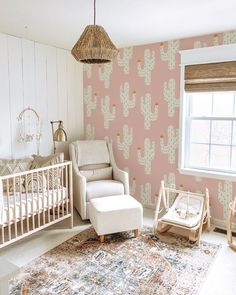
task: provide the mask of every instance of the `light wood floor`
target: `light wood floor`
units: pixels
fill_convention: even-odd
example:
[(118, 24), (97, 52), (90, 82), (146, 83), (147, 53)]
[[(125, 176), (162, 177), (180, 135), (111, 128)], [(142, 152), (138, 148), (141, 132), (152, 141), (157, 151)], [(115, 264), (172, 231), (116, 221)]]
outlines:
[[(4, 257), (18, 266), (22, 266), (68, 239), (74, 235), (84, 230), (90, 226), (90, 222), (82, 222), (78, 214), (75, 211), (74, 218), (74, 229), (68, 229), (65, 221), (58, 225), (37, 233), (32, 236), (21, 241), (4, 249), (0, 250), (0, 258)], [(226, 236), (212, 232), (208, 233), (203, 233), (202, 239), (209, 242), (220, 244), (222, 245), (221, 249), (212, 266), (209, 272), (205, 282), (200, 292), (200, 295), (236, 295), (236, 253), (231, 250), (227, 245)], [(148, 226), (152, 226), (154, 213), (152, 210), (144, 209), (144, 224)]]

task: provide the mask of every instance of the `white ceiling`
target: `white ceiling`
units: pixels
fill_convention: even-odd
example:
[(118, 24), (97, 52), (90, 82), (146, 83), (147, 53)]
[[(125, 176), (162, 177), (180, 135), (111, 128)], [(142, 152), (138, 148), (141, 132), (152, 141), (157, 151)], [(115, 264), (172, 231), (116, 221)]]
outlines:
[[(97, 0), (97, 23), (104, 27), (117, 47), (121, 48), (127, 46), (151, 43), (173, 39), (187, 37), (236, 29), (236, 0)], [(71, 49), (86, 25), (93, 23), (93, 0), (0, 0), (0, 31), (9, 34), (57, 46), (62, 48)]]

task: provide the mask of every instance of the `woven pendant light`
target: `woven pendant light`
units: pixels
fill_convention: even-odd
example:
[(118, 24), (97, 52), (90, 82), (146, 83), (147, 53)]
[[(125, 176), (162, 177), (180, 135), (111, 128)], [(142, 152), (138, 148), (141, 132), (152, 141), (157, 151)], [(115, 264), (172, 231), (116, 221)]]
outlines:
[(95, 63), (99, 64), (104, 63), (111, 62), (113, 58), (115, 58), (118, 53), (118, 50), (113, 43), (106, 32), (103, 27), (95, 24), (96, 18), (96, 0), (94, 0), (94, 24), (86, 26), (86, 27), (79, 39), (71, 51), (72, 54), (78, 62), (93, 64)]

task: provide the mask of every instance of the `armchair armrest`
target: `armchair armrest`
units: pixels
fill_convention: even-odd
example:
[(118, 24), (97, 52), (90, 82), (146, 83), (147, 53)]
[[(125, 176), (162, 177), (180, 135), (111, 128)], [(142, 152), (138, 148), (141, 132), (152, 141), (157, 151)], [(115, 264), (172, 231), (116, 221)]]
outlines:
[(69, 148), (70, 156), (70, 157), (72, 161), (73, 179), (73, 183), (74, 197), (73, 195), (74, 206), (80, 214), (80, 215), (82, 219), (86, 219), (86, 179), (80, 172), (77, 165), (74, 152), (74, 147), (73, 149), (72, 143)]
[(108, 147), (110, 155), (110, 159), (111, 165), (113, 169), (113, 179), (118, 181), (122, 182), (124, 186), (124, 190), (125, 194), (129, 194), (129, 176), (127, 172), (122, 170), (117, 167), (114, 157), (112, 148), (112, 144), (110, 143), (108, 143)]

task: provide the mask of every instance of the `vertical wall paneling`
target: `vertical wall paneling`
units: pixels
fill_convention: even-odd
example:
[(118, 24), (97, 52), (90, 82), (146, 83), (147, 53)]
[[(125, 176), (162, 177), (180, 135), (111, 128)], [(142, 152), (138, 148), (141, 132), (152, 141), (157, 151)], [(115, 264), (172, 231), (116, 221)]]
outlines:
[(72, 130), (71, 131), (71, 134), (69, 140), (75, 140), (77, 137), (77, 120), (71, 120), (70, 117), (72, 118), (76, 118), (77, 117), (76, 102), (78, 99), (74, 94), (76, 90), (76, 66), (71, 55), (68, 55), (67, 63), (68, 73), (67, 81), (68, 81), (68, 129)]
[(73, 59), (69, 51), (27, 40), (0, 33), (0, 158), (29, 156), (37, 152), (35, 141), (32, 143), (20, 143), (16, 141), (19, 135), (19, 125), (17, 117), (22, 110), (29, 106), (35, 109), (38, 113), (41, 119), (41, 123), (42, 138), (40, 146), (40, 154), (44, 155), (52, 153), (53, 145), (50, 120), (63, 120), (66, 131), (69, 139), (67, 143), (57, 143), (57, 150), (65, 152), (68, 158), (68, 144), (69, 142), (83, 137), (83, 113), (82, 102), (83, 90), (82, 86), (83, 80), (82, 69), (82, 65)]
[(84, 134), (84, 121), (83, 102), (83, 75), (82, 66), (79, 62), (75, 63), (76, 71), (75, 80), (76, 78), (75, 85), (75, 93), (76, 93), (75, 97), (76, 97), (75, 106), (76, 114), (75, 112), (77, 127), (77, 131), (76, 138), (83, 138)]
[(48, 110), (48, 118), (47, 123), (49, 127), (50, 124), (50, 129), (49, 133), (50, 137), (48, 140), (52, 143), (52, 141), (51, 126), (50, 121), (54, 121), (58, 120), (59, 113), (58, 102), (58, 90), (57, 69), (57, 49), (52, 47), (48, 46), (47, 51), (47, 90)]
[[(46, 74), (47, 72), (46, 67), (47, 63), (46, 54), (46, 49), (44, 45), (37, 43), (36, 44), (35, 48), (36, 64), (36, 109), (39, 114), (40, 114), (41, 124), (42, 142), (48, 142), (49, 140), (50, 132), (48, 120), (48, 108), (47, 91)], [(40, 153), (44, 154), (48, 154), (50, 151), (48, 146), (40, 144)]]
[(9, 70), (10, 100), (11, 118), (12, 128), (11, 138), (12, 144), (12, 154), (18, 157), (23, 156), (25, 148), (25, 144), (18, 142), (19, 129), (19, 125), (17, 117), (24, 107), (23, 92), (23, 87), (22, 64), (22, 52), (21, 39), (12, 36), (8, 36), (7, 41), (8, 39), (8, 44), (9, 66)]
[[(35, 78), (36, 80), (35, 73), (35, 45), (33, 41), (30, 41), (22, 39), (21, 46), (22, 44), (22, 69), (23, 91), (23, 98), (24, 108), (30, 107), (34, 109), (36, 109), (36, 99)], [(35, 154), (37, 150), (36, 142), (34, 141), (28, 143), (24, 145), (26, 150), (29, 154), (32, 150)], [(27, 115), (30, 119), (28, 122), (32, 121), (30, 120), (34, 120), (33, 122), (37, 122), (35, 120), (35, 116), (33, 114), (29, 113)], [(33, 130), (34, 127), (35, 129), (35, 123), (34, 126), (27, 126), (28, 130)]]
[[(61, 49), (57, 49), (57, 59), (58, 77), (57, 75), (58, 83), (58, 103), (59, 107), (58, 114), (58, 119), (63, 121), (64, 126), (65, 130), (68, 130), (68, 113), (67, 115), (68, 109), (68, 104), (67, 77), (67, 58), (68, 52), (65, 50)], [(57, 150), (59, 151), (65, 147), (63, 146), (67, 144), (65, 143), (60, 143), (58, 146)], [(69, 138), (69, 133), (68, 136)]]
[(8, 63), (7, 36), (3, 34), (0, 34), (0, 90), (0, 117), (1, 121), (0, 128), (0, 152), (3, 157), (11, 157), (12, 153), (11, 136), (11, 124), (10, 107), (9, 84), (9, 78), (8, 73), (9, 75)]

